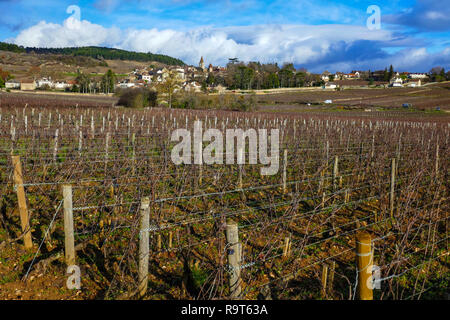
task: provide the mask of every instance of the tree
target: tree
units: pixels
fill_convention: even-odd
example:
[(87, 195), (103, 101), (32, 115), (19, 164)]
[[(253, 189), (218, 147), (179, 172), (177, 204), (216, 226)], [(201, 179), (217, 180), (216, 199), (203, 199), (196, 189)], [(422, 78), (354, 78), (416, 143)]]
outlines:
[(250, 90), (252, 86), (254, 75), (254, 70), (244, 65), (240, 65), (239, 67), (238, 65), (237, 71), (234, 76), (235, 84), (237, 88)]
[(390, 65), (388, 76), (389, 79), (387, 80), (391, 80), (393, 78), (394, 74), (394, 69), (392, 65)]
[(168, 104), (169, 108), (172, 108), (173, 97), (176, 90), (181, 82), (181, 81), (177, 74), (175, 70), (169, 70), (168, 75), (163, 82), (159, 84), (157, 88), (160, 91), (167, 96)]
[(153, 90), (146, 88), (130, 88), (128, 89), (120, 90), (119, 93), (120, 97), (118, 103), (120, 105), (131, 108), (141, 108), (151, 106), (153, 107), (156, 106), (157, 98), (157, 92)]
[(114, 92), (114, 89), (116, 80), (116, 76), (114, 72), (113, 73), (111, 69), (109, 69), (103, 76), (101, 80), (101, 88), (102, 92), (108, 94)]
[(91, 85), (91, 79), (86, 75), (82, 73), (78, 70), (76, 79), (75, 79), (79, 86), (79, 92), (84, 93), (89, 93), (89, 92)]
[(439, 81), (445, 81), (446, 79), (445, 69), (443, 67), (442, 69), (439, 75), (440, 75), (440, 77)]
[(278, 76), (276, 73), (270, 73), (267, 78), (267, 82), (266, 87), (269, 88), (279, 88), (280, 86), (280, 84)]
[(0, 67), (0, 86), (1, 88), (5, 87), (5, 82), (12, 78), (9, 72), (7, 71), (3, 71), (2, 67), (1, 69)]
[(383, 80), (387, 82), (391, 79), (389, 79), (389, 75), (387, 69), (387, 68), (385, 68), (383, 76)]
[(210, 86), (215, 84), (216, 82), (216, 81), (215, 77), (213, 73), (208, 73), (208, 75), (206, 79), (206, 84)]
[(295, 73), (295, 69), (292, 63), (288, 64), (285, 63), (282, 68), (279, 72), (280, 83), (281, 87), (291, 87), (295, 82), (294, 77)]
[(306, 72), (298, 71), (295, 76), (296, 82), (296, 87), (303, 87), (305, 86), (306, 76), (307, 75)]
[(436, 82), (440, 82), (444, 80), (445, 80), (445, 69), (439, 66), (432, 68), (430, 72), (431, 81)]

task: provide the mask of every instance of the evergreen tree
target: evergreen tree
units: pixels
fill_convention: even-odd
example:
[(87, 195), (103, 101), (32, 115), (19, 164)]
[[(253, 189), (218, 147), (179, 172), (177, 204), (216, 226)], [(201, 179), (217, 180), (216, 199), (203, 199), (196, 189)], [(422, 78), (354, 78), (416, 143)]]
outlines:
[(394, 70), (392, 65), (390, 65), (388, 76), (388, 80), (391, 80), (393, 78), (394, 74)]

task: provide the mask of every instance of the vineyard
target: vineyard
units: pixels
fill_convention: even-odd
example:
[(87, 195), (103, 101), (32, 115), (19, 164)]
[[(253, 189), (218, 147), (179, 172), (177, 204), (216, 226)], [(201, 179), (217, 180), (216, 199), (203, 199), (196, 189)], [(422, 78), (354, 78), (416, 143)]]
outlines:
[[(45, 101), (31, 105), (18, 100), (2, 103), (0, 113), (0, 187), (0, 292), (13, 292), (17, 282), (24, 288), (41, 279), (52, 276), (63, 297), (69, 299), (230, 299), (356, 299), (362, 270), (357, 263), (357, 237), (369, 239), (369, 255), (379, 270), (379, 289), (372, 290), (374, 299), (436, 299), (446, 297), (449, 279), (448, 250), (448, 151), (449, 122), (443, 117), (410, 118), (352, 113), (290, 114), (156, 109), (130, 110), (108, 106), (91, 107), (46, 105)], [(171, 160), (171, 133), (178, 128), (192, 129), (195, 120), (202, 120), (203, 129), (280, 129), (279, 171), (275, 176), (260, 176), (261, 165), (195, 165), (175, 165)], [(81, 270), (81, 290), (68, 290), (65, 286), (67, 265), (78, 265)], [(26, 297), (33, 299), (49, 298), (37, 290)]]

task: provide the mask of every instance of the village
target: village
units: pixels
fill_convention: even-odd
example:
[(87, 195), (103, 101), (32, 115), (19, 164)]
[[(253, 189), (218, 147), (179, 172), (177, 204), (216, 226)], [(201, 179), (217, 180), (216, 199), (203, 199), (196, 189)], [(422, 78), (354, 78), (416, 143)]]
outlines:
[[(168, 78), (174, 78), (176, 91), (215, 93), (222, 93), (236, 89), (230, 86), (230, 80), (233, 76), (231, 68), (243, 65), (234, 58), (230, 60), (226, 67), (207, 65), (202, 56), (197, 66), (189, 65), (169, 65), (157, 67), (152, 65), (140, 68), (136, 68), (126, 74), (114, 77), (114, 88), (106, 93), (112, 93), (117, 89), (152, 87), (165, 83)], [(282, 77), (281, 73), (283, 69), (273, 73), (277, 80), (270, 89), (276, 89), (290, 87), (312, 87), (325, 90), (338, 90), (348, 88), (363, 88), (376, 87), (380, 88), (394, 87), (398, 88), (405, 87), (421, 87), (424, 83), (431, 82), (431, 73), (394, 72), (391, 66), (391, 70), (369, 71), (353, 71), (349, 73), (340, 72), (332, 73), (325, 71), (321, 74), (314, 74), (304, 70), (295, 70), (291, 71), (294, 77), (301, 73), (310, 80), (290, 85), (284, 85), (278, 79)], [(36, 76), (18, 80), (13, 77), (5, 82), (3, 87), (7, 90), (34, 91), (32, 90), (95, 93), (105, 93), (105, 91), (100, 90), (101, 86), (100, 81), (90, 80), (87, 90), (81, 91), (79, 80), (75, 79), (55, 79), (50, 76)], [(260, 71), (256, 70), (253, 75), (256, 79), (259, 75)]]

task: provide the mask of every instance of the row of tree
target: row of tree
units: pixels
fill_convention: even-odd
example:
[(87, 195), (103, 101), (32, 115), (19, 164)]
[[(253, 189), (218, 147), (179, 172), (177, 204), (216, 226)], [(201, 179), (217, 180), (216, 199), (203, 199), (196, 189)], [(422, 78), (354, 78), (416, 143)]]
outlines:
[(435, 67), (430, 70), (430, 77), (432, 82), (439, 82), (446, 81), (450, 81), (450, 71), (447, 72), (446, 73), (444, 68), (439, 66), (440, 67)]
[(72, 92), (89, 93), (105, 93), (107, 94), (115, 92), (116, 75), (110, 68), (101, 78), (99, 81), (94, 80), (93, 78), (86, 74), (82, 73), (78, 70), (76, 80), (75, 78), (77, 84), (72, 87)]
[[(305, 69), (301, 69), (297, 70), (292, 63), (286, 63), (280, 68), (277, 63), (263, 64), (256, 62), (251, 62), (247, 64), (242, 63), (230, 62), (227, 66), (227, 73), (225, 77), (218, 76), (211, 73), (203, 80), (203, 87), (221, 84), (231, 89), (241, 89), (246, 90), (259, 89), (287, 88), (292, 87), (321, 86), (325, 85), (321, 75), (310, 73)], [(392, 64), (390, 67), (378, 72), (365, 71), (360, 73), (360, 79), (367, 81), (372, 84), (376, 81), (380, 81), (389, 82), (394, 78), (396, 73)], [(435, 67), (430, 72), (430, 80), (436, 82), (450, 80), (450, 72), (445, 73), (444, 67)], [(329, 74), (329, 81), (335, 81), (335, 75)], [(408, 76), (403, 75), (404, 79)]]
[(259, 62), (251, 62), (247, 64), (243, 63), (236, 63), (232, 62), (227, 65), (227, 71), (225, 76), (221, 76), (210, 74), (204, 80), (207, 85), (216, 85), (220, 84), (232, 89), (242, 89), (246, 90), (257, 89), (270, 89), (284, 87), (320, 86), (324, 84), (320, 75), (308, 73), (306, 69), (296, 70), (292, 63), (286, 63), (280, 68), (277, 63), (273, 63), (263, 64)]

